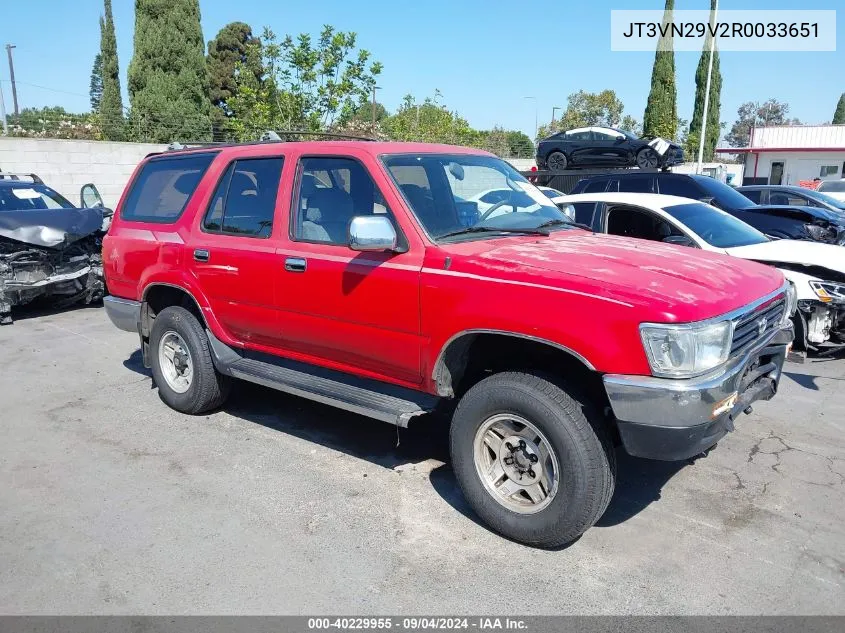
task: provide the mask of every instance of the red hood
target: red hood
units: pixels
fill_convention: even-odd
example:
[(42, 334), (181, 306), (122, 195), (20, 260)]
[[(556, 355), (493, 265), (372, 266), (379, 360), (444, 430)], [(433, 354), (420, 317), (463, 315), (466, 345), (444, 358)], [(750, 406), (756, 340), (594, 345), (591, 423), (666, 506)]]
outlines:
[(737, 258), (692, 248), (576, 230), (554, 232), (550, 237), (512, 237), (447, 245), (442, 248), (453, 260), (450, 270), (485, 276), (551, 285), (620, 301), (644, 308), (652, 314), (644, 319), (685, 322), (705, 319), (734, 310), (778, 289), (785, 282), (782, 274), (774, 268)]

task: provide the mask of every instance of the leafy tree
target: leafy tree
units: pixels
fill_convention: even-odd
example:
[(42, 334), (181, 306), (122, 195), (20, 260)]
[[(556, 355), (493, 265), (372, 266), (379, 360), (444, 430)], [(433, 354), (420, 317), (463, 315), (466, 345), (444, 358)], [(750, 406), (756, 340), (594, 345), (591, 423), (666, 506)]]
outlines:
[[(97, 53), (94, 60), (90, 81), (89, 94), (91, 108), (92, 112), (99, 112), (102, 95), (103, 86), (102, 67), (102, 53)], [(102, 18), (100, 21), (102, 31)]]
[(263, 64), (268, 72), (275, 105), (288, 129), (322, 130), (341, 120), (349, 119), (359, 106), (371, 97), (376, 80), (382, 69), (382, 63), (370, 61), (370, 52), (357, 48), (357, 35), (353, 32), (336, 31), (331, 25), (325, 25), (315, 43), (310, 34), (302, 33), (295, 38), (288, 36), (278, 43), (274, 33), (267, 27), (262, 34), (263, 52)]
[[(365, 100), (356, 107), (352, 113), (350, 118), (357, 121), (371, 124), (373, 119), (373, 104), (371, 100)], [(375, 102), (375, 119), (377, 123), (382, 121), (388, 117), (389, 113), (383, 104)]]
[(602, 126), (617, 127), (622, 120), (627, 124), (637, 124), (631, 116), (623, 120), (624, 105), (613, 90), (605, 90), (598, 93), (590, 93), (582, 90), (569, 95), (566, 108), (562, 116), (552, 124), (541, 126), (538, 132), (539, 138), (544, 138), (558, 131), (587, 126)]
[[(223, 27), (214, 39), (208, 42), (207, 64), (209, 76), (209, 98), (213, 106), (211, 113), (215, 139), (223, 139), (226, 134), (226, 119), (232, 117), (234, 113), (229, 102), (238, 90), (238, 84), (247, 81), (247, 75), (254, 85), (262, 84), (265, 72), (261, 62), (260, 48), (261, 44), (259, 38), (254, 37), (250, 26), (242, 22), (232, 22)], [(250, 54), (250, 46), (258, 49)]]
[[(659, 39), (653, 67), (650, 92), (644, 115), (643, 132), (645, 136), (659, 136), (669, 139), (673, 138), (677, 128), (677, 90), (676, 85), (673, 40), (670, 30), (666, 35)], [(663, 24), (671, 24), (674, 5), (674, 0), (666, 0), (664, 13)]]
[[(711, 76), (703, 155), (704, 161), (712, 161), (721, 131), (720, 116), (722, 79), (720, 69), (719, 53), (714, 48)], [(693, 115), (690, 126), (688, 142), (694, 136), (695, 146), (693, 152), (687, 156), (697, 156), (701, 135), (704, 107), (705, 95), (707, 91), (707, 78), (710, 56), (711, 38), (709, 33), (706, 38), (695, 76), (696, 90)], [(714, 15), (716, 0), (711, 0), (711, 20)]]
[(17, 115), (8, 116), (9, 133), (11, 136), (45, 138), (75, 139), (98, 140), (103, 138), (96, 113), (75, 114), (67, 112), (64, 108), (57, 106), (38, 108), (25, 108)]
[(634, 117), (630, 115), (624, 115), (619, 125), (620, 129), (631, 132), (639, 137), (642, 133), (642, 127), (639, 121)]
[(394, 140), (477, 145), (482, 138), (481, 133), (471, 128), (466, 120), (457, 113), (437, 103), (441, 93), (436, 90), (434, 98), (428, 97), (419, 105), (411, 95), (406, 95), (397, 111), (382, 122), (382, 129)]
[(508, 157), (533, 157), (535, 152), (535, 147), (529, 136), (520, 131), (507, 131), (507, 137), (509, 152)]
[(128, 70), (128, 83), (134, 129), (138, 126), (144, 139), (155, 142), (186, 141), (202, 141), (211, 139), (210, 104), (208, 96), (208, 76), (204, 53), (205, 47), (200, 22), (199, 0), (136, 0), (135, 19), (134, 54)]
[(751, 127), (774, 125), (801, 124), (798, 118), (788, 118), (789, 105), (772, 98), (763, 103), (755, 102), (747, 102), (742, 104), (737, 111), (738, 118), (725, 137), (729, 144), (733, 147), (744, 147), (749, 144)]
[(102, 92), (98, 109), (102, 125), (103, 137), (107, 140), (124, 140), (124, 116), (120, 84), (117, 48), (111, 0), (104, 0), (104, 16), (100, 18), (101, 37), (100, 56), (101, 54)]
[(833, 117), (832, 124), (845, 124), (845, 92), (840, 97)]

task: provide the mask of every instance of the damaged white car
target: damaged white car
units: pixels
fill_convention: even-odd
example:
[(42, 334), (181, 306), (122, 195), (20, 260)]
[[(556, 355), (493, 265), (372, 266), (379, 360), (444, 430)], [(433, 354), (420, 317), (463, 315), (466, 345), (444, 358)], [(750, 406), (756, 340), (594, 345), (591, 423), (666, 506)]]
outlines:
[(55, 307), (99, 301), (105, 293), (101, 256), (102, 240), (112, 212), (104, 208), (94, 185), (83, 186), (81, 201), (92, 208), (76, 208), (66, 199), (34, 177), (32, 182), (23, 182), (19, 178), (0, 173), (0, 326), (12, 323), (12, 307), (43, 299)]
[(798, 240), (772, 240), (754, 228), (731, 215), (710, 205), (687, 198), (659, 194), (606, 192), (578, 194), (552, 198), (553, 202), (581, 223), (589, 225), (594, 231), (689, 246), (726, 254), (775, 266), (781, 270), (797, 291), (798, 309), (793, 317), (795, 326), (795, 348), (804, 351), (829, 341), (845, 345), (845, 246)]

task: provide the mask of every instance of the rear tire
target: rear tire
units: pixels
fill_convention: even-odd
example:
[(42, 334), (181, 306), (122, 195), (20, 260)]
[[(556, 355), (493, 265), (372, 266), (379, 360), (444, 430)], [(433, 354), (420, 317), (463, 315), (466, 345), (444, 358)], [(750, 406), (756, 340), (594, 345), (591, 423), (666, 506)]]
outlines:
[[(564, 389), (543, 377), (526, 373), (508, 372), (494, 375), (477, 383), (462, 398), (453, 417), (450, 433), (451, 459), (458, 484), (472, 509), (495, 531), (516, 541), (539, 547), (557, 547), (575, 540), (595, 523), (605, 511), (614, 491), (616, 464), (612, 443), (585, 400), (575, 400), (570, 389)], [(557, 469), (550, 486), (539, 480)], [(534, 443), (520, 441), (536, 435)]]
[(168, 406), (183, 413), (198, 414), (219, 407), (225, 400), (230, 390), (230, 379), (216, 371), (212, 359), (207, 336), (199, 321), (190, 311), (178, 306), (164, 308), (156, 317), (150, 334), (149, 349), (152, 373), (161, 398)]
[(567, 169), (568, 165), (568, 157), (562, 152), (558, 151), (554, 151), (546, 158), (546, 163), (549, 170), (554, 171), (562, 171)]

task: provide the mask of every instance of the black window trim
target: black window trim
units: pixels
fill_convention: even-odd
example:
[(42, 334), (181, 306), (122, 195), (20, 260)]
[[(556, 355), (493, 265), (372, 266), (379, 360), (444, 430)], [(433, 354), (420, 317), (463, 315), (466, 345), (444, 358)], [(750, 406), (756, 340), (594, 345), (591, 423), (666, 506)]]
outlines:
[(348, 243), (340, 244), (333, 242), (296, 238), (296, 222), (300, 211), (299, 206), (299, 196), (304, 160), (317, 158), (349, 160), (356, 162), (364, 171), (373, 183), (374, 190), (377, 190), (387, 205), (388, 217), (393, 225), (397, 236), (397, 248), (396, 253), (403, 253), (409, 251), (409, 243), (393, 209), (389, 206), (387, 198), (365, 163), (357, 157), (347, 155), (331, 153), (332, 154), (302, 154), (298, 157), (291, 194), (288, 228), (288, 236), (291, 242), (312, 244), (338, 247), (351, 250)]
[(142, 168), (138, 169), (127, 190), (127, 194), (119, 211), (119, 216), (122, 222), (133, 222), (163, 224), (174, 224), (178, 222), (184, 213), (188, 205), (196, 193), (196, 189), (187, 197), (185, 202), (177, 215), (172, 218), (159, 218), (148, 216), (125, 217), (124, 213), (126, 203), (133, 192), (139, 178), (147, 165), (156, 162), (165, 162), (191, 159), (200, 156), (212, 156), (211, 160), (201, 174), (198, 188), (220, 151), (202, 151), (200, 152), (192, 152), (180, 155), (173, 155), (159, 154), (145, 160)]
[[(233, 237), (243, 237), (255, 239), (271, 239), (275, 222), (275, 217), (278, 210), (279, 198), (279, 191), (282, 185), (286, 158), (285, 154), (277, 154), (273, 154), (239, 157), (233, 157), (226, 164), (212, 191), (204, 212), (201, 218), (200, 225), (201, 232), (211, 235), (221, 235)], [(230, 168), (237, 163), (252, 160), (271, 159), (280, 158), (282, 161), (273, 212), (273, 223), (270, 228), (270, 233), (265, 236), (231, 232), (222, 230), (225, 215), (226, 203), (228, 199), (229, 187), (227, 186), (223, 201), (223, 213), (220, 230), (211, 230), (206, 228), (205, 222), (211, 210), (217, 190), (223, 179), (227, 177)]]

